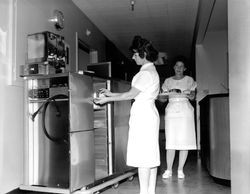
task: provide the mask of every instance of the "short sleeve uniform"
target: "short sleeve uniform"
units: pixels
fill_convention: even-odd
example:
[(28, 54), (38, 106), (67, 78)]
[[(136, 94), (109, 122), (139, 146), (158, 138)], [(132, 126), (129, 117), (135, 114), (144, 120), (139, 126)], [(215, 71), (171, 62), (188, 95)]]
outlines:
[[(165, 125), (166, 145), (166, 149), (183, 150), (189, 150), (196, 149), (196, 137), (195, 133), (194, 114), (194, 110), (192, 106), (187, 98), (179, 97), (178, 96), (170, 97), (169, 102), (165, 110)], [(176, 80), (171, 77), (165, 80), (162, 86), (162, 91), (168, 91), (172, 89), (180, 89), (182, 92), (186, 90), (194, 91), (197, 85), (193, 78), (188, 76), (183, 76), (185, 77), (179, 80)]]
[(142, 66), (140, 70), (133, 78), (132, 83), (132, 87), (136, 88), (141, 91), (135, 98), (135, 100), (131, 108), (130, 114), (129, 127), (129, 133), (127, 151), (127, 165), (135, 167), (155, 167), (160, 165), (160, 159), (158, 139), (159, 133), (159, 116), (158, 111), (155, 106), (155, 100), (159, 92), (159, 77), (157, 72), (153, 63), (147, 63)]

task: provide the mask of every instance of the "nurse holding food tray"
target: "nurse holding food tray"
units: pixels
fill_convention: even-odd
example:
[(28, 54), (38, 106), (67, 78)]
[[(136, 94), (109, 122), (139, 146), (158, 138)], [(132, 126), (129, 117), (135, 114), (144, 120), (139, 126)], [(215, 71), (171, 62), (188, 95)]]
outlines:
[(196, 139), (194, 117), (194, 109), (188, 100), (195, 100), (195, 90), (197, 86), (196, 82), (189, 76), (183, 74), (186, 69), (185, 65), (186, 61), (184, 57), (177, 57), (175, 61), (174, 69), (175, 75), (166, 79), (162, 86), (162, 92), (158, 98), (161, 102), (162, 101), (170, 100), (165, 110), (165, 125), (166, 147), (166, 156), (167, 168), (165, 172), (163, 173), (162, 178), (166, 179), (172, 177), (172, 168), (175, 156), (175, 151), (179, 149), (179, 161), (177, 174), (178, 178), (183, 179), (185, 176), (183, 170), (188, 154), (188, 150), (192, 150), (196, 149)]

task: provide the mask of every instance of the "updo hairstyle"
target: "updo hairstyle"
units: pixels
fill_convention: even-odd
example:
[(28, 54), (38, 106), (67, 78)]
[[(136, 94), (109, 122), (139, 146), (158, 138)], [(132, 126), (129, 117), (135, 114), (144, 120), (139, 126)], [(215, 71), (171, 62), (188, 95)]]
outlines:
[(177, 62), (181, 62), (185, 65), (183, 66), (187, 68), (188, 64), (188, 60), (185, 56), (179, 55), (180, 56), (176, 56), (173, 61), (173, 65), (174, 67)]
[(132, 44), (129, 49), (132, 53), (138, 52), (139, 56), (142, 58), (144, 58), (146, 52), (146, 59), (151, 62), (153, 62), (157, 60), (158, 58), (158, 52), (152, 45), (149, 41), (145, 39), (140, 36), (135, 36), (132, 42)]

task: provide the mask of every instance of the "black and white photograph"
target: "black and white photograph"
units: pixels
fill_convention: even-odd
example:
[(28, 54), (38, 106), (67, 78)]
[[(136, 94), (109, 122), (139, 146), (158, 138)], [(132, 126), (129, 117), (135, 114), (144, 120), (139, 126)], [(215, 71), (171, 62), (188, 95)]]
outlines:
[(0, 194), (246, 194), (250, 193), (250, 23), (250, 0), (0, 0), (0, 91)]

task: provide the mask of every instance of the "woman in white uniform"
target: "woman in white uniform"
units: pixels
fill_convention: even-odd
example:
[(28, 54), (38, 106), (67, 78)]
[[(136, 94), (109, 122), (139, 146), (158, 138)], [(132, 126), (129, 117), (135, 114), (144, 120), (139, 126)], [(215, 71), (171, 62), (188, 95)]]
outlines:
[(195, 99), (195, 90), (197, 86), (196, 82), (190, 76), (184, 75), (184, 71), (186, 70), (184, 57), (177, 57), (174, 67), (175, 75), (165, 80), (162, 86), (163, 92), (167, 93), (169, 98), (169, 102), (165, 110), (165, 125), (166, 147), (166, 155), (167, 169), (162, 176), (164, 178), (170, 178), (172, 175), (172, 168), (175, 156), (175, 151), (179, 149), (179, 157), (178, 170), (177, 172), (178, 178), (184, 178), (183, 168), (185, 164), (188, 154), (188, 150), (192, 150), (196, 149), (196, 140), (194, 118), (194, 110), (192, 106), (189, 101)]
[(159, 92), (160, 87), (159, 82), (159, 76), (153, 63), (158, 57), (158, 52), (155, 50), (150, 42), (144, 39), (139, 36), (135, 36), (130, 49), (133, 53), (133, 59), (137, 64), (141, 66), (140, 71), (133, 77), (130, 91), (122, 93), (114, 93), (102, 88), (100, 92), (105, 95), (94, 100), (95, 103), (102, 104), (112, 101), (118, 101), (135, 99), (135, 100), (131, 108), (129, 124), (129, 133), (127, 149), (127, 165), (129, 166), (138, 167), (139, 180), (140, 186), (140, 194), (155, 194), (155, 189), (157, 173), (157, 168), (160, 164), (160, 157), (158, 140), (159, 132), (159, 115), (155, 105), (155, 100)]

